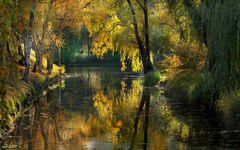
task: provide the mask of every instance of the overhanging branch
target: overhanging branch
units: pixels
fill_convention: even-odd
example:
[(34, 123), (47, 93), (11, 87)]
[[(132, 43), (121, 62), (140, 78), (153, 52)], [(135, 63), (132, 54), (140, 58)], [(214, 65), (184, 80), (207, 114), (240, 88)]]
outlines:
[(136, 0), (136, 1), (143, 10), (145, 10), (145, 9), (142, 3), (138, 0)]

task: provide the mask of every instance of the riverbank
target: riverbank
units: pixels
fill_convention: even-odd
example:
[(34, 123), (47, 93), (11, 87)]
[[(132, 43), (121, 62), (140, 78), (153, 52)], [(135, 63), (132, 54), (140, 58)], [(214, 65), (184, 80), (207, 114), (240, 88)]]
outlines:
[[(65, 71), (65, 69), (56, 65), (53, 66), (52, 74), (50, 75), (47, 74), (47, 70), (43, 69), (41, 73), (40, 72), (34, 73), (31, 70), (29, 73), (29, 82), (27, 83), (22, 80), (22, 76), (21, 76), (13, 81), (6, 81), (7, 84), (5, 86), (6, 91), (2, 101), (1, 103), (0, 124), (1, 127), (0, 132), (0, 139), (2, 138), (9, 133), (14, 129), (14, 124), (17, 119), (22, 116), (22, 114), (26, 111), (28, 107), (32, 105), (34, 100), (37, 96), (35, 95), (39, 95), (44, 87), (45, 83), (52, 79), (54, 79), (59, 73), (63, 74)], [(24, 69), (24, 67), (20, 66), (18, 66), (18, 70), (20, 75), (23, 75)], [(32, 70), (32, 67), (29, 69)]]
[(222, 92), (219, 95), (217, 99), (213, 99), (210, 90), (211, 86), (207, 84), (211, 81), (205, 79), (203, 73), (191, 72), (187, 72), (185, 73), (181, 73), (176, 76), (173, 78), (165, 81), (160, 85), (164, 88), (165, 96), (176, 101), (180, 101), (185, 104), (186, 104), (186, 106), (196, 107), (203, 111), (211, 111), (219, 115), (223, 119), (235, 118), (239, 118), (240, 120), (240, 90), (233, 90), (229, 92), (228, 91)]

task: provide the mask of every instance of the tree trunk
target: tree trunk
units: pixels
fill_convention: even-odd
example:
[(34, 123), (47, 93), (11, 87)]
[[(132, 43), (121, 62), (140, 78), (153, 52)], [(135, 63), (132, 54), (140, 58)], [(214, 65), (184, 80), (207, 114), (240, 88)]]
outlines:
[(91, 49), (91, 45), (92, 41), (91, 43), (92, 40), (90, 36), (90, 34), (87, 30), (87, 42), (88, 54), (89, 57)]
[(61, 47), (58, 47), (58, 66), (61, 66), (61, 58), (62, 60), (61, 55)]
[(48, 74), (51, 74), (50, 69), (51, 71), (50, 62), (50, 58), (47, 58), (47, 66)]
[[(5, 97), (6, 91), (6, 87), (5, 89), (6, 85), (7, 77), (8, 74), (6, 72), (6, 56), (5, 43), (4, 41), (0, 41), (0, 65), (1, 69), (0, 74), (0, 99), (2, 99)], [(2, 113), (2, 109), (0, 112), (1, 113)]]
[(7, 54), (6, 59), (7, 57), (7, 61), (10, 61), (11, 57), (11, 53), (9, 44), (10, 43), (6, 42)]
[(150, 59), (150, 50), (149, 41), (148, 24), (148, 16), (147, 12), (144, 7), (143, 10), (144, 8), (145, 31), (145, 38), (147, 38), (146, 41), (146, 50), (144, 47), (143, 41), (141, 39), (139, 32), (137, 20), (135, 11), (132, 4), (131, 0), (127, 0), (132, 16), (133, 23), (134, 29), (134, 34), (135, 34), (138, 46), (140, 52), (145, 74), (151, 71), (153, 71), (153, 67), (151, 62)]
[(47, 61), (47, 65), (48, 67), (47, 66), (48, 71), (48, 75), (51, 75), (53, 67), (53, 56), (54, 58), (55, 45), (52, 45), (51, 47), (49, 59), (48, 57)]
[(19, 64), (23, 66), (24, 66), (24, 57), (21, 45), (21, 41), (19, 36), (17, 36), (17, 41), (18, 39), (17, 43), (18, 41), (18, 54), (20, 57), (18, 61)]
[(11, 57), (11, 53), (9, 43), (10, 42), (6, 42), (7, 50), (9, 56)]
[(25, 53), (25, 70), (23, 78), (24, 81), (28, 82), (29, 71), (30, 67), (30, 56), (32, 47), (33, 39), (33, 35), (32, 31), (34, 18), (36, 9), (36, 0), (32, 0), (33, 4), (32, 5), (31, 13), (30, 14), (29, 27), (29, 31), (27, 39), (27, 42), (25, 46), (26, 46)]
[(27, 78), (27, 75), (25, 74), (28, 74), (28, 70), (27, 65), (30, 65), (26, 63), (28, 62), (27, 61), (29, 60), (26, 60), (31, 58), (27, 57), (29, 58), (26, 57), (28, 52), (27, 53), (28, 49), (27, 51), (28, 47), (28, 34), (26, 30), (26, 28), (23, 32), (24, 44), (24, 61), (25, 69), (24, 73), (23, 78), (24, 81), (28, 82), (26, 78)]
[[(63, 17), (60, 22), (59, 29), (58, 37), (62, 38), (60, 37), (62, 37), (63, 28), (63, 24), (65, 19), (67, 15), (67, 12), (68, 11), (66, 11), (63, 16)], [(61, 47), (58, 47), (58, 65), (61, 66), (61, 58), (62, 60), (61, 55)], [(68, 0), (66, 0), (66, 5), (65, 9), (67, 10), (68, 8)], [(53, 53), (54, 55), (54, 52)]]
[(36, 73), (37, 71), (37, 66), (39, 66), (39, 55), (38, 48), (37, 48), (35, 39), (33, 36), (33, 48), (35, 51), (35, 55), (36, 59), (32, 72)]
[(4, 52), (4, 42), (0, 41), (0, 66), (3, 67), (4, 65), (5, 60), (4, 57), (5, 57)]
[(43, 67), (42, 66), (42, 57), (44, 48), (45, 36), (46, 32), (48, 28), (49, 13), (51, 9), (53, 1), (51, 0), (49, 3), (48, 10), (45, 15), (46, 15), (46, 19), (45, 17), (43, 25), (43, 30), (40, 43), (40, 48), (38, 50), (38, 55), (39, 53), (38, 58), (38, 64), (37, 64), (39, 72), (41, 72)]
[(32, 72), (36, 73), (37, 71), (37, 67), (39, 63), (39, 58), (37, 50), (35, 51), (36, 57), (36, 61), (33, 68)]
[(145, 55), (146, 60), (145, 60), (146, 62), (144, 68), (144, 73), (149, 73), (147, 72), (153, 71), (153, 67), (152, 63), (150, 59), (150, 46), (149, 31), (148, 13), (148, 1), (146, 0), (144, 0), (144, 10), (143, 8), (144, 16), (144, 23), (145, 33), (145, 37), (146, 53), (146, 57)]

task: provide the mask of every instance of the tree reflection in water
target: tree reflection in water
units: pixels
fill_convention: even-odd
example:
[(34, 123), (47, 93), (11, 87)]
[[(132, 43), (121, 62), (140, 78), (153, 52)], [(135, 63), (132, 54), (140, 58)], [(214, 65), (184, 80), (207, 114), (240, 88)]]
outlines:
[[(169, 100), (164, 97), (160, 89), (156, 89), (143, 87), (143, 81), (141, 77), (122, 73), (112, 70), (108, 71), (94, 70), (82, 70), (82, 72), (74, 74), (74, 78), (70, 78), (66, 79), (66, 84), (65, 89), (57, 88), (57, 86), (51, 90), (47, 92), (36, 101), (35, 105), (31, 106), (22, 118), (17, 121), (16, 126), (16, 130), (12, 133), (12, 137), (5, 140), (1, 145), (16, 145), (20, 149), (85, 149), (89, 148), (102, 149), (147, 149), (151, 150), (158, 149), (185, 149), (195, 144), (203, 144), (198, 141), (194, 143), (189, 141), (193, 139), (204, 141), (201, 134), (203, 127), (213, 128), (206, 123), (200, 126), (199, 122), (207, 121), (200, 118), (194, 120), (184, 112), (183, 114), (174, 112), (172, 107), (169, 103)], [(208, 139), (214, 140), (216, 134), (211, 134), (210, 129)], [(222, 142), (222, 134), (219, 134), (219, 139), (214, 141)], [(220, 129), (216, 128), (215, 133)], [(211, 144), (216, 144), (211, 141)]]
[[(19, 120), (15, 135), (20, 135), (23, 139), (15, 142), (9, 140), (8, 142), (17, 143), (20, 148), (37, 149), (71, 149), (92, 147), (106, 149), (124, 149), (128, 148), (135, 149), (142, 147), (144, 149), (154, 149), (148, 144), (159, 138), (167, 138), (161, 133), (169, 127), (166, 123), (177, 121), (169, 111), (168, 106), (162, 101), (158, 103), (159, 91), (152, 93), (143, 89), (142, 82), (142, 78), (137, 77), (133, 78), (127, 77), (117, 74), (107, 74), (96, 72), (90, 72), (86, 71), (77, 78), (71, 78), (66, 80), (66, 87), (63, 91), (56, 86), (50, 90), (44, 93), (28, 111), (23, 119)], [(159, 124), (163, 124), (161, 129), (159, 131)], [(149, 142), (148, 136), (151, 137)], [(152, 99), (150, 104), (150, 98)]]
[(145, 115), (144, 126), (144, 132), (143, 149), (145, 150), (147, 149), (148, 135), (148, 131), (149, 115), (149, 111), (150, 99), (150, 95), (145, 92), (143, 92), (143, 94), (137, 113), (137, 115), (134, 122), (134, 130), (131, 144), (131, 148), (130, 148), (131, 150), (134, 149), (135, 138), (136, 138), (138, 127), (139, 118), (143, 110), (144, 105), (145, 103), (145, 112), (144, 117)]
[[(61, 125), (62, 121), (60, 102), (58, 98), (59, 95), (57, 95), (56, 91), (49, 91), (43, 96), (41, 96), (29, 110), (28, 112), (27, 123), (29, 125), (29, 129), (27, 129), (28, 133), (28, 149), (38, 149), (41, 147), (46, 150), (51, 149), (51, 147), (49, 147), (49, 138), (54, 138), (55, 142), (60, 141), (62, 141), (61, 134), (62, 130)], [(59, 86), (58, 88), (58, 92), (61, 92), (61, 88)], [(39, 137), (40, 134), (42, 138)]]

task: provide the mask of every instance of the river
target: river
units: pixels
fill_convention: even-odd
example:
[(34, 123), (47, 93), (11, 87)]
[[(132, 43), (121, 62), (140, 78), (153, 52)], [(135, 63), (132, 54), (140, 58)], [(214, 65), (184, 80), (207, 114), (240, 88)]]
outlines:
[(235, 126), (235, 119), (228, 119), (223, 121), (217, 116), (203, 111), (201, 107), (188, 107), (180, 101), (168, 99), (164, 95), (163, 90), (159, 87), (157, 88), (143, 87), (143, 75), (129, 72), (122, 73), (118, 67), (72, 67), (67, 69), (65, 81), (65, 85), (61, 87), (53, 88), (47, 92), (43, 92), (43, 96), (39, 97), (35, 103), (15, 124), (15, 131), (1, 143), (1, 148), (26, 149), (40, 150), (44, 149), (55, 150), (79, 150), (83, 149), (90, 150), (94, 149), (101, 150), (122, 150), (134, 149), (163, 150), (168, 149), (172, 150), (179, 149), (240, 149), (240, 132), (239, 127)]

